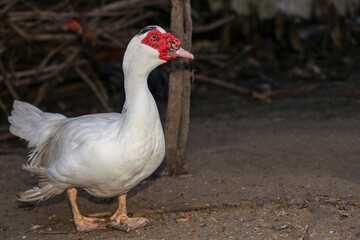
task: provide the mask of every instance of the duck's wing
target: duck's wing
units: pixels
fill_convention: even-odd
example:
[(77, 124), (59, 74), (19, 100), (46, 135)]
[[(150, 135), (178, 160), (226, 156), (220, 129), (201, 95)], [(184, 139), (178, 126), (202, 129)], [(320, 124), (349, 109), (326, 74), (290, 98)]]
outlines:
[(10, 132), (17, 136), (28, 141), (31, 149), (27, 165), (23, 165), (23, 169), (35, 174), (40, 178), (39, 182), (39, 186), (19, 194), (18, 199), (22, 201), (35, 201), (45, 199), (57, 194), (61, 193), (63, 189), (58, 189), (49, 181), (45, 175), (46, 168), (52, 164), (58, 158), (62, 155), (70, 154), (72, 150), (83, 143), (92, 139), (100, 139), (105, 136), (109, 136), (115, 127), (121, 125), (122, 115), (117, 113), (95, 114), (72, 118), (67, 118), (60, 114), (48, 113), (44, 112), (32, 105), (24, 102), (15, 101), (14, 105), (14, 109), (9, 119), (10, 125)]
[(28, 142), (28, 147), (32, 149), (29, 156), (29, 166), (39, 167), (44, 165), (44, 155), (55, 139), (63, 143), (75, 144), (83, 139), (86, 139), (90, 136), (97, 136), (103, 132), (109, 124), (120, 119), (122, 115), (118, 113), (105, 113), (86, 115), (74, 118), (67, 118), (62, 114), (44, 112), (32, 105), (28, 103), (15, 100), (11, 114), (8, 119), (10, 123), (10, 127), (9, 131), (14, 135), (20, 137)]
[(68, 118), (54, 126), (53, 127), (54, 132), (51, 132), (42, 144), (33, 148), (31, 153), (29, 156), (29, 163), (27, 167), (50, 167), (56, 159), (60, 159), (64, 155), (70, 156), (74, 150), (85, 143), (90, 142), (97, 142), (102, 140), (100, 139), (108, 138), (116, 134), (114, 133), (120, 129), (122, 115), (118, 113), (108, 113), (104, 114), (93, 114), (72, 118)]

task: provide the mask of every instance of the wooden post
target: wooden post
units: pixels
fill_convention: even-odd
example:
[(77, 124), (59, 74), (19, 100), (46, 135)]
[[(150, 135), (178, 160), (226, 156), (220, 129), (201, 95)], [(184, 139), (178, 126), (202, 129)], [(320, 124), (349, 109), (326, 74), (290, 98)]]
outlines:
[[(231, 27), (230, 22), (228, 22), (222, 27), (221, 34), (220, 42), (219, 46), (220, 52), (225, 52), (229, 51), (230, 45), (231, 31)], [(223, 18), (229, 18), (231, 10), (231, 4), (230, 0), (222, 0), (221, 2), (222, 6)]]
[[(190, 73), (189, 69), (185, 66), (188, 61), (187, 59), (179, 58), (172, 61), (172, 70), (170, 74), (169, 94), (167, 112), (165, 122), (166, 157), (165, 160), (169, 168), (171, 175), (179, 175), (185, 173), (184, 164), (186, 157), (187, 142), (189, 129), (190, 115), (190, 98), (191, 86)], [(183, 48), (189, 51), (191, 50), (192, 24), (191, 15), (191, 9), (190, 0), (172, 0), (171, 15), (171, 30), (172, 34), (180, 39)]]

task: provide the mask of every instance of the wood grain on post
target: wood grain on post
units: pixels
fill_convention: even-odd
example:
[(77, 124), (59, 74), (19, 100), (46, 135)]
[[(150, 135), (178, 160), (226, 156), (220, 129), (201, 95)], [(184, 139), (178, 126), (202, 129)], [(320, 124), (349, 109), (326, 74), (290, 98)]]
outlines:
[[(184, 67), (187, 60), (179, 58), (172, 61), (172, 70), (170, 74), (169, 95), (167, 111), (165, 122), (166, 157), (166, 162), (170, 169), (170, 175), (177, 175), (185, 173), (184, 167), (184, 163), (186, 155), (187, 142), (189, 127), (190, 91), (191, 86), (190, 79), (190, 71)], [(192, 29), (190, 0), (172, 0), (171, 17), (171, 31), (173, 35), (178, 37), (183, 42), (182, 47), (187, 50), (190, 50), (191, 46), (191, 35)]]
[[(182, 105), (182, 109), (180, 127), (178, 145), (175, 161), (176, 161), (176, 172), (174, 173), (180, 174), (185, 173), (184, 166), (186, 155), (188, 137), (190, 120), (190, 105), (191, 83), (191, 78), (190, 69), (184, 67), (183, 72), (183, 84)], [(190, 0), (184, 0), (184, 26), (185, 28), (183, 42), (183, 47), (190, 51), (191, 49), (192, 30), (191, 7)], [(187, 62), (190, 60), (184, 60)]]

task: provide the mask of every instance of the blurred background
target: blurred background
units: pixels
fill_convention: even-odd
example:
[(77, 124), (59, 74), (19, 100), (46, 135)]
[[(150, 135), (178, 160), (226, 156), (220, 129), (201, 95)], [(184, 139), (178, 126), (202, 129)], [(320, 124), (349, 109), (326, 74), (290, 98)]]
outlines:
[[(360, 78), (359, 61), (360, 0), (192, 0), (192, 14), (194, 27), (192, 52), (194, 53), (191, 116), (223, 118), (261, 117), (274, 119), (303, 118), (320, 119), (340, 116), (359, 117)], [(13, 100), (18, 99), (32, 103), (47, 111), (61, 112), (68, 116), (107, 111), (120, 111), (124, 100), (122, 64), (123, 54), (130, 39), (144, 27), (153, 23), (169, 30), (171, 2), (166, 0), (73, 1), (51, 2), (47, 1), (1, 0), (0, 5), (0, 121), (6, 124), (6, 116), (10, 113)], [(149, 86), (158, 103), (163, 118), (168, 95), (168, 65), (164, 65), (154, 71), (149, 78)], [(2, 139), (9, 137), (6, 126), (1, 127)]]

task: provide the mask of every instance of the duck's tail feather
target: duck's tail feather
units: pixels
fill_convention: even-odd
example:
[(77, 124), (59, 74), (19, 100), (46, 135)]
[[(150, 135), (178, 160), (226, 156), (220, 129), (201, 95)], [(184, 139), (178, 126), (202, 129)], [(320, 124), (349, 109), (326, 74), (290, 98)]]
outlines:
[(60, 114), (48, 113), (44, 112), (32, 105), (28, 103), (15, 100), (11, 114), (8, 119), (10, 123), (10, 132), (19, 137), (28, 141), (28, 146), (32, 149), (29, 155), (28, 164), (23, 166), (23, 169), (39, 177), (39, 186), (18, 194), (18, 200), (25, 202), (38, 201), (44, 200), (54, 195), (61, 193), (46, 177), (45, 172), (45, 165), (43, 165), (43, 159), (53, 135), (62, 124), (66, 117)]
[(59, 125), (59, 120), (67, 118), (61, 114), (47, 113), (44, 112), (32, 105), (28, 103), (15, 100), (11, 114), (8, 119), (10, 123), (10, 132), (15, 135), (19, 137), (28, 141), (30, 148), (38, 146), (43, 144), (46, 140), (54, 131)]
[(44, 172), (44, 168), (40, 167), (36, 167), (27, 165), (23, 165), (23, 169), (32, 173), (35, 174), (40, 177), (39, 183), (39, 187), (35, 187), (24, 192), (18, 194), (18, 200), (24, 202), (28, 202), (45, 200), (54, 195), (59, 194), (59, 193), (54, 187), (47, 179)]
[(37, 127), (37, 123), (43, 119), (42, 115), (43, 113), (41, 110), (30, 104), (23, 102), (15, 100), (11, 114), (8, 119), (10, 123), (10, 132), (15, 135), (19, 137), (28, 141), (35, 137), (36, 130), (34, 131)]
[(45, 200), (52, 196), (56, 195), (56, 193), (54, 190), (52, 185), (50, 184), (43, 187), (35, 187), (24, 192), (19, 193), (17, 199), (20, 201), (25, 202), (40, 201)]

